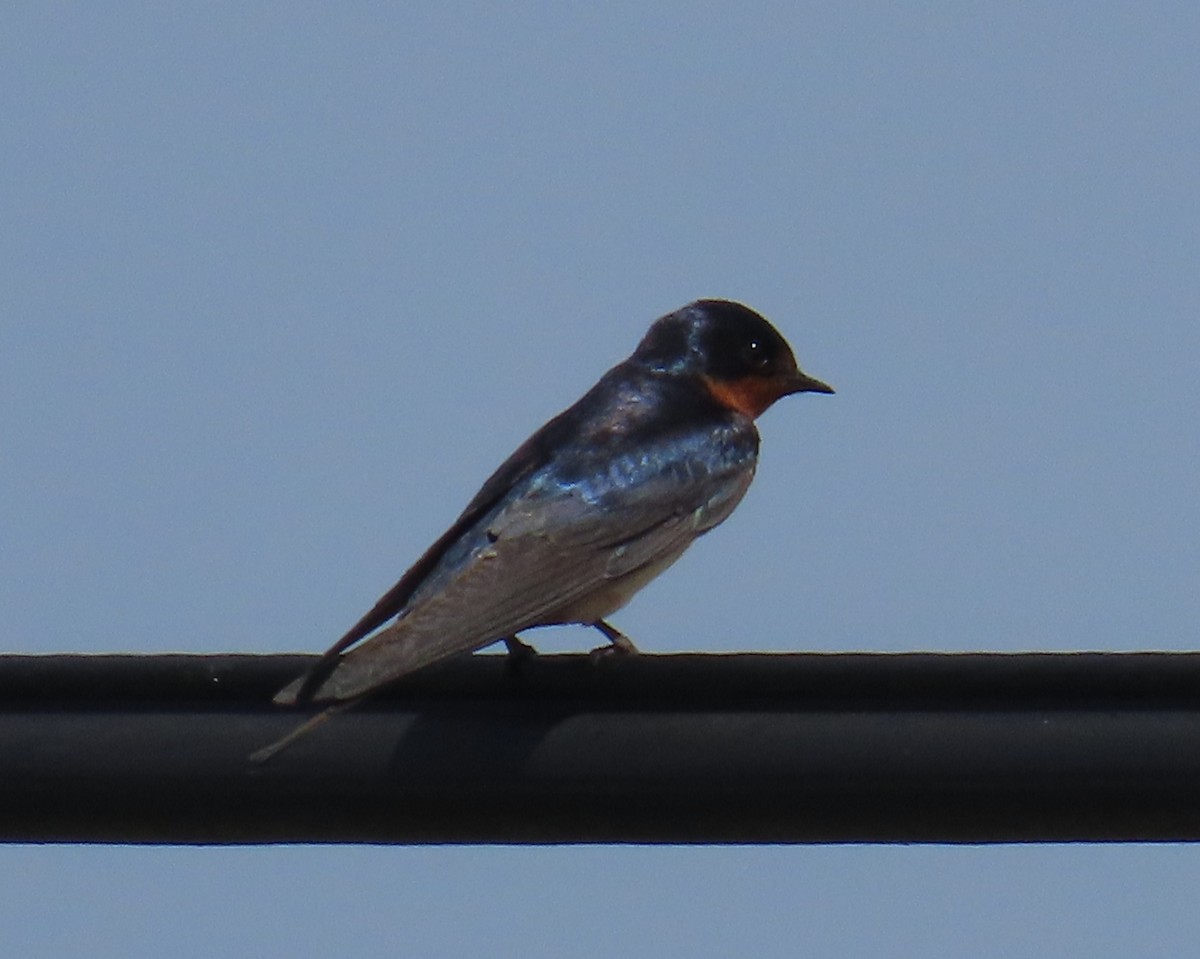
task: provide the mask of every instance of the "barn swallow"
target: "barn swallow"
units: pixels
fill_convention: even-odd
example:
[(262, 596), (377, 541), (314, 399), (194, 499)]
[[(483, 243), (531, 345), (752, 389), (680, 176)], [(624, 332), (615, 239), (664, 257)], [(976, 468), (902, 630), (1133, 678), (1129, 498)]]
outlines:
[[(833, 388), (801, 371), (787, 342), (766, 319), (742, 304), (723, 300), (699, 300), (656, 320), (631, 356), (608, 371), (580, 400), (542, 426), (494, 472), (456, 520), (381, 599), (303, 675), (276, 694), (278, 705), (324, 703), (339, 709), (417, 669), (503, 640), (512, 652), (523, 647), (516, 634), (539, 625), (580, 624), (596, 627), (620, 650), (633, 651), (632, 643), (605, 620), (674, 562), (695, 539), (724, 521), (743, 498), (755, 472), (760, 437), (753, 420), (782, 396), (803, 392), (833, 393)], [(261, 761), (294, 739), (294, 734), (256, 755)]]

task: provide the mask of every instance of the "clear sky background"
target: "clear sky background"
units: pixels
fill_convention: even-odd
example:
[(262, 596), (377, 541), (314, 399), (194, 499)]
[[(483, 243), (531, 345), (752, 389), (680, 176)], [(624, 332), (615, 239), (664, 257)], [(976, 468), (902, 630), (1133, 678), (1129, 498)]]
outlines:
[[(653, 318), (701, 295), (739, 298), (768, 314), (836, 395), (788, 398), (763, 417), (760, 475), (739, 512), (615, 618), (646, 650), (1107, 650), (1196, 648), (1200, 611), (1200, 7), (1193, 3), (198, 4), (23, 4), (0, 14), (0, 608), (12, 652), (320, 651), (339, 635), (445, 527), (510, 449), (631, 350)], [(508, 956), (816, 955), (1157, 957), (1192, 954), (1200, 934), (1200, 850), (1182, 846), (555, 848), (0, 848), (0, 954), (13, 957)], [(547, 649), (590, 649), (594, 633), (563, 628), (533, 635)]]

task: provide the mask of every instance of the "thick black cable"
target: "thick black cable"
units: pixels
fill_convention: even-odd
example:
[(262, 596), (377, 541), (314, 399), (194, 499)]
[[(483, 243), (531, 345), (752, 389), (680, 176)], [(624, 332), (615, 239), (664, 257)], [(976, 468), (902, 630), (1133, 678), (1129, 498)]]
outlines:
[(501, 656), (467, 657), (427, 670), (328, 723), (261, 768), (247, 762), (250, 753), (283, 735), (312, 711), (279, 709), (270, 703), (273, 692), (314, 663), (309, 656), (95, 656), (0, 657), (0, 840), (12, 842), (264, 843), (277, 842), (524, 843), (618, 842), (913, 842), (1192, 841), (1200, 839), (1200, 654), (1088, 654), (1009, 655), (701, 655), (612, 657), (597, 664), (582, 656), (539, 656), (511, 668)]

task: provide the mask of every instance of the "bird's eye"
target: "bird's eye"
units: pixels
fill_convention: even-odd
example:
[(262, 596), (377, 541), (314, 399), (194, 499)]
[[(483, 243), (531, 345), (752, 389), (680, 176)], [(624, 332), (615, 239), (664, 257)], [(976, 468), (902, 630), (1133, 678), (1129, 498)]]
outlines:
[(762, 342), (756, 339), (746, 341), (743, 347), (743, 357), (747, 364), (753, 367), (763, 367), (767, 365), (770, 359), (767, 350)]

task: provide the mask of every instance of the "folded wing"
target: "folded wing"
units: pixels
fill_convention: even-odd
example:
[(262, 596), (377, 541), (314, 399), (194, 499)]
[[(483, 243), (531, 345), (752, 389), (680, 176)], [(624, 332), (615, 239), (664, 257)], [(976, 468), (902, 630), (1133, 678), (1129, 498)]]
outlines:
[[(480, 648), (523, 629), (566, 622), (593, 622), (623, 604), (623, 600), (588, 602), (594, 596), (619, 595), (621, 580), (645, 584), (641, 571), (661, 572), (699, 535), (724, 519), (740, 500), (752, 477), (758, 437), (714, 446), (724, 454), (714, 458), (711, 433), (690, 444), (676, 440), (659, 455), (643, 456), (581, 482), (554, 482), (543, 473), (533, 477), (513, 500), (466, 531), (454, 551), (463, 559), (434, 574), (397, 621), (344, 654), (310, 695), (315, 702), (353, 698), (448, 656)], [(282, 690), (276, 701), (294, 702), (302, 680)], [(588, 609), (586, 620), (577, 613)]]

